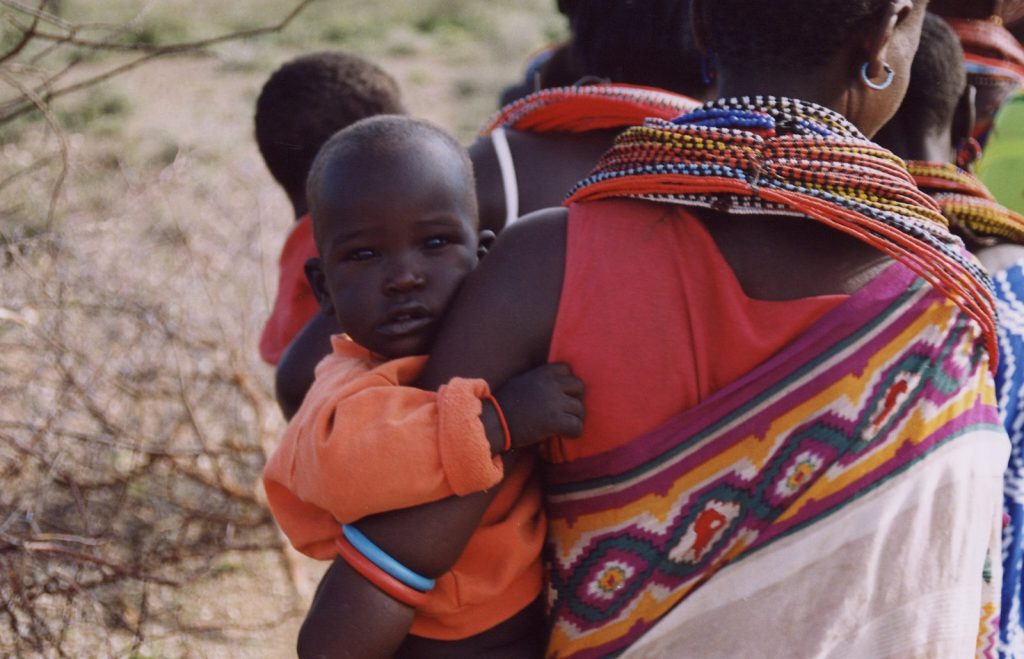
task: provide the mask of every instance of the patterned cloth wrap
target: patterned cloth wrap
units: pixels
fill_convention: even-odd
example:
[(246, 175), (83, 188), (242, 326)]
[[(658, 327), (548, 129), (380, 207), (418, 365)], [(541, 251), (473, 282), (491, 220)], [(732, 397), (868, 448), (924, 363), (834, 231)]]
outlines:
[(993, 274), (998, 310), (1000, 315), (999, 332), (1000, 349), (1002, 356), (996, 378), (1000, 412), (1003, 424), (1010, 436), (1012, 448), (1009, 465), (1004, 476), (1004, 511), (1008, 518), (1003, 530), (1003, 565), (1002, 616), (1000, 652), (1001, 657), (1024, 658), (1024, 366), (1021, 362), (1024, 358), (1024, 264), (1019, 263)]
[[(934, 225), (934, 204), (896, 202), (866, 168), (842, 196), (826, 190), (827, 169), (806, 183), (768, 171), (764, 143), (785, 132), (827, 151), (836, 145), (857, 153), (877, 150), (838, 114), (789, 99), (726, 99), (671, 124), (647, 122), (679, 151), (693, 144), (681, 163), (669, 163), (648, 141), (631, 153), (641, 136), (625, 134), (589, 179), (579, 185), (570, 201), (620, 196), (715, 208), (720, 211), (800, 215), (828, 223), (828, 208), (848, 222), (837, 226), (873, 244), (891, 239), (884, 226), (914, 237), (935, 262), (926, 274), (919, 258), (905, 256), (917, 243), (896, 239), (904, 251), (887, 249), (898, 261), (787, 348), (745, 376), (647, 434), (606, 453), (547, 467), (551, 630), (549, 656), (794, 656), (845, 656), (994, 656), (999, 612), (997, 593), (1001, 478), (1009, 447), (997, 413), (986, 334), (994, 322), (984, 276)], [(738, 166), (696, 167), (707, 144), (723, 154), (721, 137), (742, 140), (758, 165), (755, 173)], [(850, 230), (849, 210), (883, 225)], [(910, 177), (897, 169), (884, 165), (899, 181)]]
[(686, 96), (655, 88), (633, 85), (604, 83), (600, 84), (550, 88), (533, 93), (502, 108), (486, 124), (480, 134), (488, 135), (500, 126), (526, 132), (584, 132), (640, 125), (649, 117), (671, 119), (698, 106), (699, 102)]
[[(778, 641), (771, 627), (739, 623), (710, 634), (719, 622), (702, 623), (703, 607), (690, 606), (675, 635), (641, 639), (661, 618), (702, 588), (718, 593), (717, 574), (753, 561), (758, 582), (742, 579), (752, 592), (735, 595), (734, 605), (780, 607), (796, 618), (814, 614), (807, 608), (830, 603), (816, 589), (838, 586), (854, 600), (868, 598), (855, 612), (836, 605), (820, 636), (801, 640), (800, 656), (825, 656), (841, 645), (869, 650), (847, 656), (897, 656), (901, 642), (910, 644), (936, 630), (960, 644), (937, 645), (923, 656), (965, 656), (963, 648), (974, 649), (980, 616), (986, 648), (994, 643), (998, 612), (996, 586), (982, 575), (987, 552), (998, 556), (999, 481), (1006, 450), (977, 328), (947, 300), (897, 265), (834, 311), (794, 345), (736, 383), (617, 451), (550, 468), (547, 476), (552, 600), (551, 656), (599, 657), (639, 644), (634, 651), (674, 648), (678, 656), (793, 656), (749, 651)], [(872, 646), (867, 635), (874, 624), (920, 598), (929, 601), (913, 612), (929, 625), (911, 634), (891, 634), (889, 646)], [(916, 582), (898, 601), (871, 601), (867, 594), (878, 583), (858, 583), (855, 573)], [(970, 547), (921, 567), (909, 564), (954, 539)], [(799, 560), (806, 569), (832, 553), (845, 559), (785, 584), (785, 577)], [(948, 594), (948, 573), (966, 575), (956, 591)], [(730, 600), (718, 599), (713, 606), (724, 611)], [(951, 512), (930, 516), (944, 504)], [(949, 501), (969, 497), (971, 506)], [(906, 536), (897, 547), (885, 541)], [(756, 645), (737, 646), (742, 637)], [(874, 550), (858, 549), (866, 541)]]

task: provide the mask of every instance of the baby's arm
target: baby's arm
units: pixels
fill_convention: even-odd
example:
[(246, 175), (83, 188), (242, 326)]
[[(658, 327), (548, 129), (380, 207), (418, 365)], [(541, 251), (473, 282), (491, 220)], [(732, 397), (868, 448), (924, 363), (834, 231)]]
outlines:
[[(510, 449), (523, 448), (556, 436), (577, 437), (582, 433), (584, 410), (582, 399), (584, 389), (582, 381), (573, 375), (569, 366), (561, 363), (543, 365), (511, 378), (500, 387), (494, 396), (507, 422), (510, 434)], [(489, 401), (484, 404), (481, 416), (488, 439), (495, 455), (503, 450), (504, 432), (493, 406)]]
[[(502, 464), (495, 456), (504, 449), (504, 431), (492, 404), (479, 400), (489, 393), (484, 381), (455, 379), (435, 393), (411, 387), (395, 386), (393, 375), (372, 371), (341, 387), (319, 382), (287, 430), (281, 444), (269, 462), (263, 477), (270, 505), (284, 532), (298, 549), (322, 560), (334, 556), (333, 542), (338, 532), (338, 522), (349, 523), (367, 516), (488, 489), (502, 480)], [(556, 434), (576, 436), (582, 425), (582, 385), (564, 365), (545, 365), (510, 380), (495, 395), (511, 429), (512, 448), (522, 447)]]
[[(397, 385), (397, 381), (410, 380), (419, 372), (405, 361), (392, 362), (347, 380), (344, 360), (332, 357), (285, 433), (281, 443), (267, 464), (263, 478), (270, 506), (282, 529), (299, 550), (320, 559), (332, 558), (340, 523), (347, 523), (383, 511), (405, 508), (451, 496), (485, 489), (499, 482), (503, 472), (501, 462), (492, 457), (490, 445), (484, 438), (480, 419), (481, 405), (477, 394), (488, 391), (482, 381), (460, 380), (436, 393)], [(440, 429), (451, 442), (438, 441)]]
[(326, 356), (331, 353), (331, 336), (342, 332), (333, 315), (317, 313), (290, 343), (278, 362), (275, 373), (275, 394), (279, 406), (285, 419), (290, 420), (297, 412), (314, 381), (315, 366)]

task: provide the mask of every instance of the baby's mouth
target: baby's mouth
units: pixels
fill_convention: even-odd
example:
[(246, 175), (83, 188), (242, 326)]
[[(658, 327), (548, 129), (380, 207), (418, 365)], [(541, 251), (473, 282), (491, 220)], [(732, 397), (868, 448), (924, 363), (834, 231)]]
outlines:
[(432, 323), (433, 317), (428, 308), (420, 304), (410, 304), (393, 309), (386, 318), (377, 328), (378, 333), (391, 337), (397, 337), (417, 333)]

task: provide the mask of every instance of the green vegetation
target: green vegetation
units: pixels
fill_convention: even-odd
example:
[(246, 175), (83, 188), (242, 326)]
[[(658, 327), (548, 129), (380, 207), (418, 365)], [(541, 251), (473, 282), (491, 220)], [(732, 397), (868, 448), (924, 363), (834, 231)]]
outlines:
[(72, 101), (58, 105), (56, 113), (59, 122), (64, 129), (70, 131), (81, 131), (87, 127), (93, 132), (105, 135), (116, 135), (121, 122), (131, 111), (131, 102), (128, 96), (113, 90), (109, 85), (89, 89), (84, 96)]

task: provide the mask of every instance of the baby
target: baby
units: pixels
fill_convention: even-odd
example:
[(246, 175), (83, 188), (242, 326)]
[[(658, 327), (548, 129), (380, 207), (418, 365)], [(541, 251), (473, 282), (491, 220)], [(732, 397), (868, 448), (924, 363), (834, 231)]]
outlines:
[[(410, 630), (394, 630), (394, 650), (411, 654), (450, 651), (468, 657), (501, 644), (503, 656), (536, 656), (543, 648), (540, 551), (546, 528), (531, 454), (525, 451), (506, 474), (500, 454), (556, 435), (578, 436), (583, 424), (582, 386), (565, 365), (547, 365), (512, 379), (492, 396), (483, 380), (454, 379), (436, 393), (413, 388), (452, 297), (494, 238), (490, 231), (479, 232), (472, 169), (465, 151), (451, 136), (425, 122), (396, 115), (363, 120), (339, 132), (323, 146), (311, 170), (307, 190), (320, 257), (307, 263), (307, 275), (325, 313), (333, 314), (348, 334), (333, 337), (333, 352), (317, 366), (316, 380), (266, 468), (264, 479), (270, 505), (281, 527), (298, 549), (321, 560), (339, 556), (385, 593), (416, 610)], [(397, 564), (352, 524), (366, 516), (496, 487), (501, 487), (459, 562), (434, 583)], [(423, 427), (437, 428), (432, 441), (423, 442)], [(371, 620), (374, 611), (359, 611)]]

